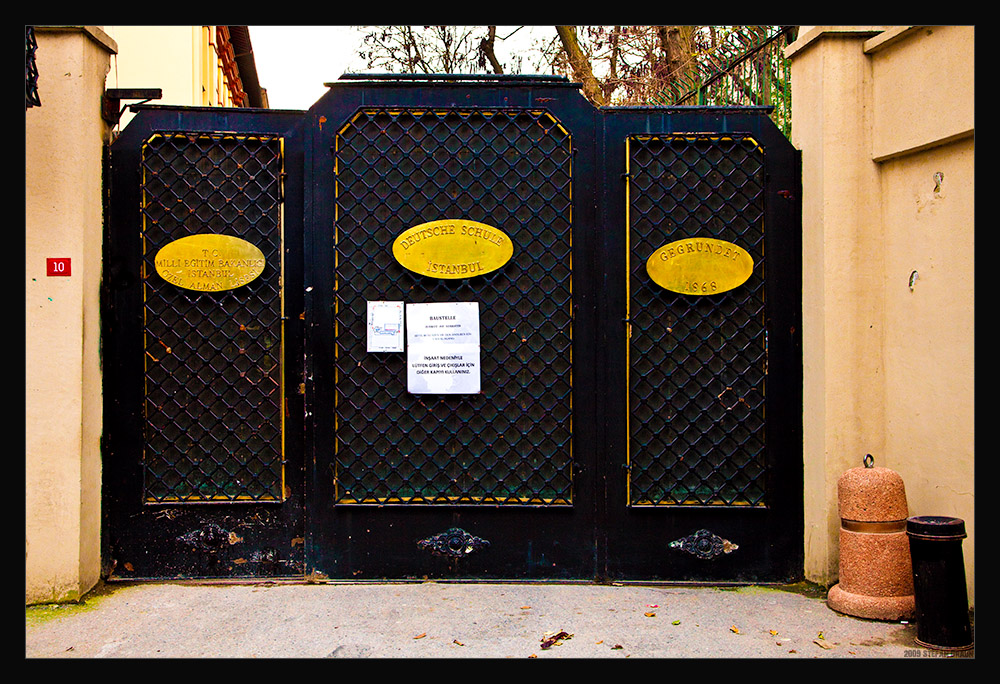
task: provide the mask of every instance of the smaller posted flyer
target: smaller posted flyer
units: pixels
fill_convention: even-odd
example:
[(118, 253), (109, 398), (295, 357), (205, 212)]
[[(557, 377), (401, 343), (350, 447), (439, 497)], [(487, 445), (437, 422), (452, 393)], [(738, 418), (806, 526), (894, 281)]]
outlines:
[(367, 352), (404, 352), (404, 305), (402, 301), (367, 301)]

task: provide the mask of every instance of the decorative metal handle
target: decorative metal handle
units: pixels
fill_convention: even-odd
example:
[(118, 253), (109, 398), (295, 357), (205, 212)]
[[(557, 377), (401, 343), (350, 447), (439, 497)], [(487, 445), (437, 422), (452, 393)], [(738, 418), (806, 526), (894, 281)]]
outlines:
[(474, 536), (459, 528), (452, 528), (446, 531), (417, 542), (417, 546), (434, 554), (454, 558), (462, 558), (476, 551), (489, 548), (491, 542)]
[(738, 549), (739, 546), (705, 529), (701, 529), (689, 536), (670, 543), (668, 547), (685, 551), (703, 560), (709, 560), (721, 554), (728, 554)]

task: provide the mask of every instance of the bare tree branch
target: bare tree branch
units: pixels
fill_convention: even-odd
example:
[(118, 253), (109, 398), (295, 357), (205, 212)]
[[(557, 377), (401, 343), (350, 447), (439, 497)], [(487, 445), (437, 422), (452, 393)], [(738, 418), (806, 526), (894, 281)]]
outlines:
[[(534, 71), (566, 75), (581, 83), (584, 95), (597, 106), (639, 104), (675, 99), (688, 92), (701, 93), (713, 73), (727, 71), (738, 55), (774, 31), (775, 27), (740, 26), (556, 26), (554, 37), (536, 41), (531, 58)], [(522, 59), (518, 56), (505, 63), (498, 51), (519, 28), (504, 36), (498, 35), (496, 26), (368, 26), (361, 54), (370, 68), (415, 73), (519, 73)], [(769, 83), (757, 78), (764, 95)]]
[(607, 104), (607, 98), (598, 80), (594, 75), (590, 60), (581, 48), (575, 26), (556, 26), (557, 33), (560, 39), (574, 77), (582, 83), (585, 96), (594, 103), (602, 106)]
[[(498, 44), (511, 36), (498, 37), (496, 26), (377, 26), (359, 27), (364, 33), (359, 55), (370, 69), (378, 69), (393, 73), (505, 73), (508, 67), (498, 53)], [(520, 68), (521, 56), (511, 56), (508, 63), (513, 70)]]
[(495, 74), (504, 74), (503, 66), (497, 58), (495, 52), (496, 30), (496, 26), (489, 26), (487, 36), (480, 41), (479, 48), (479, 67), (485, 67), (488, 61)]

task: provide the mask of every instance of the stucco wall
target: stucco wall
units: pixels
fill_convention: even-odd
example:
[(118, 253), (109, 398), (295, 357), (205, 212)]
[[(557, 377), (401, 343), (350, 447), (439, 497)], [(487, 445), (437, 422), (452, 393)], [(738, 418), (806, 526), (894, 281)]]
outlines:
[(112, 66), (107, 79), (109, 88), (161, 88), (163, 93), (162, 104), (203, 105), (200, 89), (201, 80), (197, 58), (201, 37), (202, 26), (123, 26), (109, 25), (101, 27), (117, 44), (117, 54), (112, 59)]
[[(974, 91), (973, 86), (974, 31), (972, 27), (837, 27), (800, 27), (799, 38), (785, 53), (792, 58), (793, 142), (803, 154), (803, 310), (806, 573), (813, 580), (827, 585), (837, 580), (839, 520), (836, 484), (845, 469), (859, 466), (866, 453), (903, 476), (911, 515), (949, 515), (964, 518), (970, 535), (964, 544), (970, 599), (974, 603), (973, 282)], [(911, 272), (918, 272), (911, 291)]]
[[(25, 576), (26, 603), (74, 600), (93, 587), (99, 579), (101, 470), (100, 447), (102, 408), (99, 357), (99, 298), (102, 234), (102, 154), (107, 128), (101, 118), (101, 97), (113, 42), (97, 28), (36, 29), (39, 106), (25, 111), (25, 231), (26, 327)], [(70, 258), (70, 276), (46, 276), (47, 258)]]
[(872, 61), (874, 114), (873, 159), (878, 160), (882, 203), (880, 221), (884, 235), (884, 280), (885, 450), (906, 484), (910, 515), (945, 515), (964, 519), (969, 537), (963, 545), (971, 597), (974, 601), (974, 560), (975, 538), (974, 491), (974, 31), (973, 27), (917, 27), (890, 41), (876, 36), (864, 45)]

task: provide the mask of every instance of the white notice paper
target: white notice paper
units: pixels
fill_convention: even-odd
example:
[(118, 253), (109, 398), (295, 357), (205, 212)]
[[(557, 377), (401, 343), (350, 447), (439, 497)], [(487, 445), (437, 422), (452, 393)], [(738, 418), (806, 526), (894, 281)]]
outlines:
[(367, 352), (403, 352), (403, 301), (367, 301)]
[(408, 392), (416, 394), (473, 394), (481, 392), (479, 306), (478, 302), (406, 304), (407, 362), (407, 374)]

